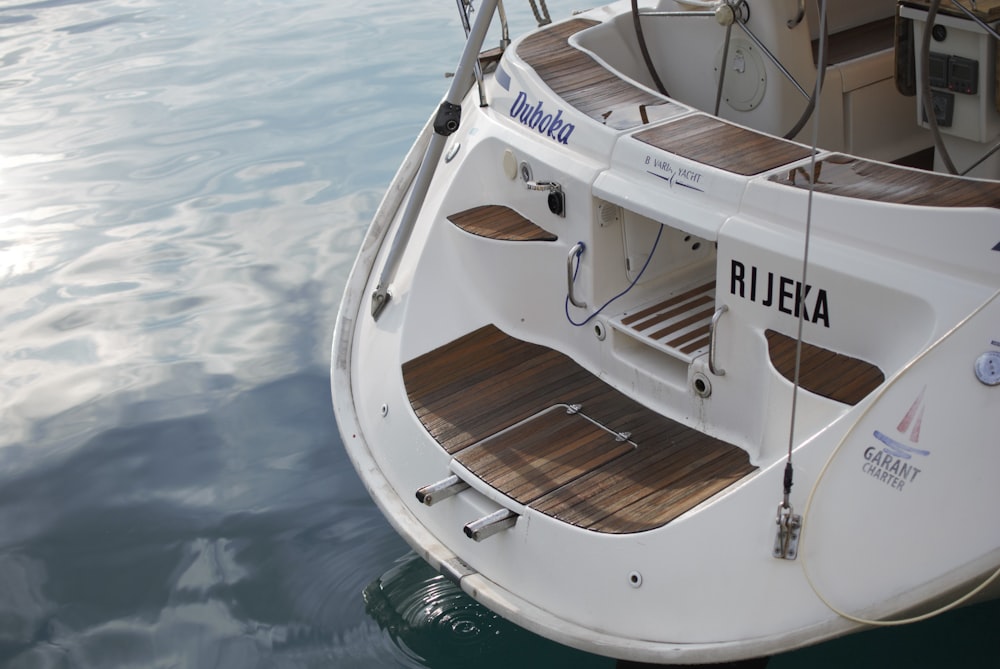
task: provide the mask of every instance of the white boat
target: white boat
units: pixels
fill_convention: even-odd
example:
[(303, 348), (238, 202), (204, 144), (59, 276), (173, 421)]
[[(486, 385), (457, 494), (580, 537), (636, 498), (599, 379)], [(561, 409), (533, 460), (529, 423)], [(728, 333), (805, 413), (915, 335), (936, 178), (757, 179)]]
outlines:
[(838, 0), (825, 6), (794, 0), (617, 2), (551, 23), (490, 51), (481, 47), (497, 0), (485, 0), (476, 11), (452, 89), (417, 139), (376, 213), (350, 276), (335, 329), (331, 367), (335, 414), (345, 447), (376, 504), (417, 553), (487, 607), (531, 631), (586, 651), (641, 663), (712, 663), (765, 656), (878, 625), (901, 623), (994, 594), (1000, 560), (1000, 439), (1000, 171), (996, 31), (1000, 2)]

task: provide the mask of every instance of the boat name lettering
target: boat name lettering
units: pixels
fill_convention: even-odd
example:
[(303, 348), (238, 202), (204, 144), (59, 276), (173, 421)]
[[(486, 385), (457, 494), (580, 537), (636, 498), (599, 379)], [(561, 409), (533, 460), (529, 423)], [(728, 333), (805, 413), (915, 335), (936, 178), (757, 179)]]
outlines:
[(901, 458), (895, 457), (884, 450), (880, 450), (875, 446), (869, 446), (864, 452), (864, 457), (866, 461), (862, 466), (862, 471), (877, 480), (897, 490), (902, 490), (905, 483), (914, 481), (922, 470), (911, 464), (907, 463)]
[(830, 324), (828, 295), (826, 289), (817, 289), (814, 293), (813, 286), (788, 277), (777, 275), (769, 271), (765, 273), (752, 264), (749, 268), (743, 263), (733, 258), (731, 268), (731, 294), (760, 304), (765, 307), (774, 307), (782, 312), (799, 318), (799, 305), (801, 305), (803, 319), (814, 324), (821, 323), (829, 329)]
[(567, 144), (571, 135), (575, 129), (575, 125), (562, 120), (563, 110), (558, 108), (554, 114), (543, 108), (543, 101), (539, 100), (536, 104), (529, 104), (527, 93), (520, 91), (510, 109), (510, 116), (519, 121), (524, 125), (563, 144)]

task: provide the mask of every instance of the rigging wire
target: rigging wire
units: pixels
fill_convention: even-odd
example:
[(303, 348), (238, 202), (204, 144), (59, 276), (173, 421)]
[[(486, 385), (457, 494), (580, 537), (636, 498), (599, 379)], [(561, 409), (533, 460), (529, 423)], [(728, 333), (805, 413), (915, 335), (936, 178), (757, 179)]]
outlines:
[[(801, 306), (805, 296), (803, 288), (796, 297), (798, 302), (796, 306), (798, 316), (792, 398), (787, 457), (784, 475), (782, 509), (790, 509), (789, 501), (793, 480), (793, 450), (797, 411), (797, 404), (800, 388), (800, 379), (805, 311)], [(804, 243), (802, 267), (802, 285), (807, 286), (814, 195), (817, 154), (821, 111), (818, 107), (813, 114), (813, 132), (810, 163), (810, 174), (804, 235)], [(828, 35), (827, 24), (827, 0), (820, 0), (820, 38), (817, 59), (818, 67), (812, 102), (819, 100), (824, 78), (822, 73), (825, 65)]]

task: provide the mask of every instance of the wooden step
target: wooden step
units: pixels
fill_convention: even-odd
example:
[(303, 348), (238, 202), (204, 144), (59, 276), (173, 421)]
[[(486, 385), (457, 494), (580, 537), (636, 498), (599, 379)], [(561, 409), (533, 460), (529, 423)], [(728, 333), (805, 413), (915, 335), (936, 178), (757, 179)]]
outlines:
[(658, 349), (675, 355), (688, 362), (708, 351), (710, 325), (715, 306), (715, 284), (714, 280), (677, 295), (666, 299), (613, 320), (612, 324)]
[(478, 236), (505, 241), (556, 241), (558, 237), (537, 225), (508, 207), (499, 205), (485, 205), (476, 207), (448, 216), (448, 220), (465, 231)]

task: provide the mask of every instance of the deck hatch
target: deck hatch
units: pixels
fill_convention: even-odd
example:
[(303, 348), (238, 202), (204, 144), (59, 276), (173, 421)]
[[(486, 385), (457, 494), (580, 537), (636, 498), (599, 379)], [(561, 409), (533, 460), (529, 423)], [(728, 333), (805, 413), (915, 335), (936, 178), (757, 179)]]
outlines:
[(460, 464), (491, 486), (524, 506), (635, 449), (635, 444), (565, 405), (558, 405), (545, 410), (525, 421), (460, 452), (455, 458)]

